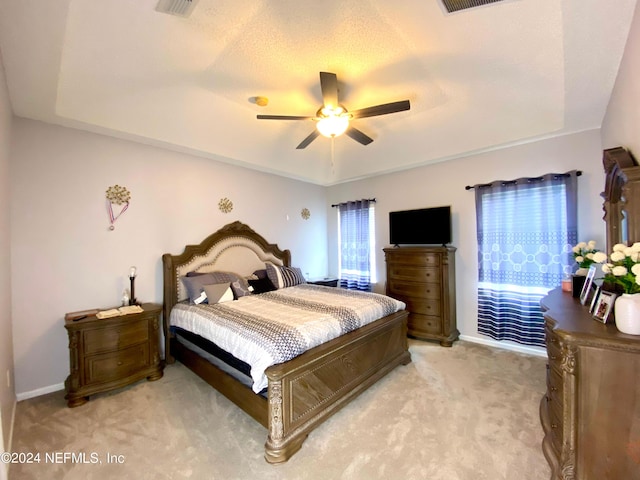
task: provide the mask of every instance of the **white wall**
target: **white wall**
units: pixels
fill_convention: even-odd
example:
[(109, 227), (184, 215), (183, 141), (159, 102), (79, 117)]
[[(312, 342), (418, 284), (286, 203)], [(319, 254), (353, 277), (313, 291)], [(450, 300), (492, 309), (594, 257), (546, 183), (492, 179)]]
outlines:
[[(12, 128), (12, 111), (9, 99), (2, 60), (0, 54), (0, 422), (0, 431), (5, 437), (0, 439), (0, 451), (5, 447), (9, 448), (9, 437), (11, 430), (11, 420), (16, 398), (13, 377), (13, 369), (14, 365), (12, 340), (11, 297), (10, 259), (10, 225), (9, 194), (10, 176), (9, 172), (10, 156), (10, 139)], [(11, 385), (7, 385), (7, 375), (9, 375)]]
[(625, 50), (614, 88), (602, 126), (602, 141), (604, 148), (625, 147), (633, 153), (636, 159), (640, 161), (640, 27), (640, 3), (637, 3)]
[[(605, 237), (600, 194), (604, 186), (604, 176), (601, 162), (602, 152), (599, 129), (512, 147), (368, 179), (333, 186), (328, 189), (329, 204), (363, 198), (376, 198), (377, 253), (377, 278), (382, 280), (374, 287), (377, 292), (384, 292), (385, 266), (382, 248), (389, 246), (388, 211), (449, 205), (452, 209), (453, 245), (457, 247), (456, 258), (457, 302), (457, 325), (462, 335), (483, 341), (489, 338), (477, 334), (477, 252), (474, 190), (465, 191), (465, 186), (501, 179), (506, 180), (555, 172), (560, 173), (575, 169), (584, 172), (579, 179), (579, 239), (595, 239), (602, 248)], [(329, 271), (337, 274), (336, 216), (334, 211), (328, 211)]]
[[(162, 253), (180, 253), (186, 244), (198, 243), (223, 225), (238, 220), (248, 224), (269, 241), (291, 250), (293, 264), (313, 276), (325, 276), (327, 269), (326, 190), (322, 187), (229, 165), (215, 161), (72, 129), (16, 118), (12, 132), (11, 213), (13, 319), (16, 383), (18, 399), (59, 388), (69, 372), (68, 343), (63, 321), (65, 312), (118, 305), (128, 281), (127, 274), (131, 265), (137, 266), (136, 297), (141, 301), (162, 302)], [(130, 206), (110, 232), (104, 191), (113, 184), (125, 186), (132, 194)], [(218, 210), (218, 201), (224, 197), (231, 199), (235, 208), (227, 215)], [(302, 219), (300, 213), (305, 206), (312, 212), (309, 220)]]

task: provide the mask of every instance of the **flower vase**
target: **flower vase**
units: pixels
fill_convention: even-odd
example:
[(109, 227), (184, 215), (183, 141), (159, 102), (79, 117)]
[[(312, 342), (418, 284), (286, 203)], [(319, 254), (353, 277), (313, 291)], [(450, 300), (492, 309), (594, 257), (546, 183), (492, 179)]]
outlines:
[(616, 326), (620, 332), (633, 335), (640, 335), (640, 294), (628, 294), (624, 293), (615, 300), (614, 309)]

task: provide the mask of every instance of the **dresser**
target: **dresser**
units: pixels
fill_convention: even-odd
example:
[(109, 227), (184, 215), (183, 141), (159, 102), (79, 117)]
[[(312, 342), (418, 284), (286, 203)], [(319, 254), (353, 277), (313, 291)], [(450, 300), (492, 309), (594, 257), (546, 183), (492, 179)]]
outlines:
[(386, 294), (406, 303), (409, 312), (408, 323), (408, 335), (418, 339), (439, 341), (442, 346), (450, 346), (459, 336), (456, 324), (455, 267), (455, 247), (395, 247), (384, 249), (387, 275)]
[(163, 306), (154, 304), (142, 304), (143, 312), (103, 319), (99, 319), (91, 315), (76, 321), (66, 319), (65, 324), (69, 339), (70, 373), (65, 382), (67, 403), (69, 407), (76, 407), (85, 404), (91, 395), (119, 388), (145, 378), (152, 380), (160, 379), (163, 375), (163, 364), (159, 355), (160, 334), (160, 314)]
[(545, 320), (548, 362), (547, 369), (547, 390), (540, 403), (540, 418), (544, 433), (542, 448), (545, 456), (551, 467), (553, 480), (640, 480), (640, 337), (620, 333), (613, 324), (603, 324), (593, 319), (587, 308), (569, 293), (557, 288), (550, 292), (541, 302)]

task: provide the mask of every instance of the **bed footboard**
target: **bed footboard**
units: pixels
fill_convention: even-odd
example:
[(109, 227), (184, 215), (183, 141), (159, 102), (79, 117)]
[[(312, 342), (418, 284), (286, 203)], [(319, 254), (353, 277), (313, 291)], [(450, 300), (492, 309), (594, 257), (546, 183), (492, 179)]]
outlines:
[(265, 446), (265, 458), (270, 463), (281, 463), (286, 461), (296, 452), (313, 429), (398, 365), (411, 363), (407, 342), (407, 311), (400, 311), (320, 346), (286, 363), (273, 366), (265, 371), (269, 381), (268, 416), (268, 437)]

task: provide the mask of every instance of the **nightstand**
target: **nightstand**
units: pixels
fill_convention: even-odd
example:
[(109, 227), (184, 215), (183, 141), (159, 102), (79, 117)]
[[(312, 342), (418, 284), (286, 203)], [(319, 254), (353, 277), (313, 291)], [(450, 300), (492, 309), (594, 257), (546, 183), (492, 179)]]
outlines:
[(125, 386), (145, 378), (151, 381), (162, 378), (164, 366), (159, 354), (161, 305), (148, 303), (141, 305), (145, 312), (100, 319), (92, 315), (77, 321), (66, 320), (65, 325), (69, 338), (70, 374), (65, 382), (67, 404), (70, 408), (82, 405), (88, 401), (89, 396)]
[(337, 287), (338, 281), (338, 279), (334, 277), (325, 277), (327, 278), (308, 280), (307, 283), (311, 284), (327, 286), (332, 287)]

